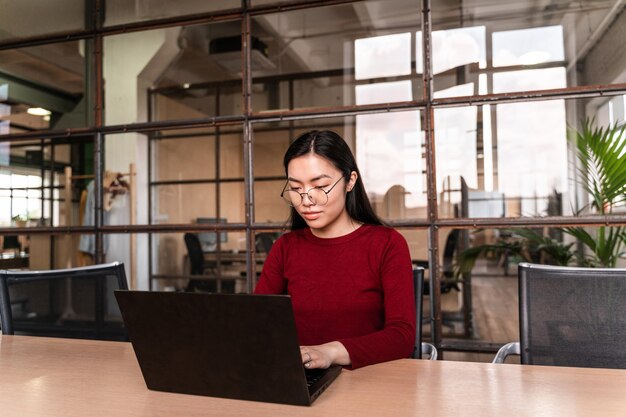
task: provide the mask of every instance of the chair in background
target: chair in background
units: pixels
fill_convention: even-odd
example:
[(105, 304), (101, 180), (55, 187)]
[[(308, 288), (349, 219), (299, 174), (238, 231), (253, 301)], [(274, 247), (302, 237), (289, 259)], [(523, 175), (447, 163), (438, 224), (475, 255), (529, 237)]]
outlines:
[(278, 237), (278, 234), (273, 232), (262, 232), (257, 234), (256, 233), (255, 244), (255, 248), (257, 252), (265, 253), (269, 253), (275, 241)]
[(18, 235), (5, 235), (3, 238), (3, 242), (2, 246), (3, 250), (8, 250), (12, 249), (17, 250), (21, 250), (21, 244), (20, 244)]
[(217, 266), (215, 262), (209, 262), (205, 261), (204, 254), (200, 240), (197, 234), (193, 233), (184, 233), (184, 239), (188, 254), (188, 258), (190, 265), (190, 275), (204, 276), (204, 279), (190, 279), (185, 290), (188, 292), (200, 291), (207, 292), (235, 292), (235, 282), (231, 280), (223, 282), (217, 276)]
[(127, 339), (113, 291), (117, 289), (127, 290), (128, 286), (123, 263), (114, 261), (113, 263), (66, 269), (35, 271), (0, 271), (0, 322), (3, 334), (20, 334), (90, 339), (121, 340)]
[[(453, 290), (460, 291), (458, 284), (454, 278), (454, 272), (453, 268), (454, 264), (454, 256), (457, 249), (461, 230), (457, 229), (452, 229), (446, 239), (443, 255), (442, 275), (443, 279), (441, 280), (440, 289), (441, 293), (444, 294)], [(426, 260), (413, 260), (412, 263), (417, 266), (427, 269), (429, 268), (429, 262)], [(424, 281), (423, 287), (423, 295), (430, 295), (430, 290), (428, 282)]]
[(626, 302), (626, 269), (590, 268), (551, 266), (522, 263), (518, 266), (519, 292), (520, 342), (509, 343), (501, 348), (493, 362), (502, 364), (508, 355), (519, 353), (522, 364), (607, 368), (626, 368)]
[[(460, 306), (458, 310), (454, 311), (442, 311), (442, 324), (456, 332), (454, 335), (461, 337), (475, 337), (475, 331), (473, 321), (471, 286), (471, 273), (464, 273), (462, 277), (462, 293), (460, 295)], [(460, 249), (462, 240), (466, 238), (462, 235), (463, 231), (459, 229), (452, 229), (446, 239), (443, 254), (441, 274), (440, 289), (441, 294), (445, 294), (454, 291), (461, 292), (458, 282), (454, 275), (454, 271), (455, 257)], [(412, 260), (413, 265), (421, 267), (425, 269), (429, 269), (429, 262), (425, 260)], [(429, 282), (424, 281), (423, 288), (424, 295), (430, 295), (430, 289)], [(458, 322), (462, 325), (462, 331), (456, 331)]]
[(432, 360), (437, 360), (437, 349), (431, 343), (422, 342), (422, 326), (423, 292), (424, 268), (420, 267), (413, 267), (414, 294), (416, 302), (416, 334), (414, 351), (412, 357), (415, 359), (420, 359), (426, 357)]

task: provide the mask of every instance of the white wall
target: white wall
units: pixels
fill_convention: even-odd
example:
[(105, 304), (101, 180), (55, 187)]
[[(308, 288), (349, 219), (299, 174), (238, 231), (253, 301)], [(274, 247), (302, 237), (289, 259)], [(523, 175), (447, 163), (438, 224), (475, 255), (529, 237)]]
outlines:
[[(178, 52), (176, 44), (179, 28), (172, 28), (112, 36), (104, 39), (105, 119), (105, 125), (115, 125), (147, 121), (147, 90), (174, 58)], [(105, 169), (120, 172), (127, 172), (131, 163), (136, 164), (137, 175), (135, 179), (136, 184), (137, 224), (148, 224), (148, 203), (147, 136), (135, 133), (108, 135), (105, 139)], [(136, 274), (135, 281), (140, 289), (148, 289), (148, 240), (146, 234), (138, 234), (136, 238)], [(130, 277), (130, 235), (111, 235), (107, 245), (107, 261), (119, 260), (125, 262), (127, 273)], [(130, 217), (118, 213), (117, 219), (120, 224)], [(117, 210), (129, 210), (129, 203), (117, 205)]]

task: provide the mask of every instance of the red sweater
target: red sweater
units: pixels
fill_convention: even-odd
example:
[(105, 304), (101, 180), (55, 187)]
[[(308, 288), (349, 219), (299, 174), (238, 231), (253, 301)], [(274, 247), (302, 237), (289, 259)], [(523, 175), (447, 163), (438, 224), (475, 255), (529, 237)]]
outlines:
[(362, 225), (359, 229), (345, 236), (327, 239), (315, 237), (308, 228), (287, 233), (275, 242), (265, 264), (255, 294), (287, 294), (291, 296), (300, 345), (316, 345), (334, 341), (340, 341), (349, 352), (353, 368), (410, 356), (414, 346), (415, 332), (415, 305), (410, 254), (405, 239), (395, 230), (382, 226)]

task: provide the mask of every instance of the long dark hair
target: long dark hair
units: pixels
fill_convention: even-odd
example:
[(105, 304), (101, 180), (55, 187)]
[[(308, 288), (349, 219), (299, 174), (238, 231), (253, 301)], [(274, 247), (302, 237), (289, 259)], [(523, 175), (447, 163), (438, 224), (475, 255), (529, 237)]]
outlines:
[[(356, 172), (358, 176), (355, 184), (351, 191), (346, 194), (346, 209), (349, 216), (353, 219), (365, 224), (380, 225), (384, 224), (374, 212), (368, 199), (356, 161), (349, 147), (342, 137), (333, 131), (327, 130), (318, 131), (312, 130), (301, 135), (289, 146), (284, 157), (284, 165), (286, 176), (289, 162), (295, 158), (311, 153), (318, 155), (328, 160), (341, 172), (345, 180), (349, 182), (351, 171)], [(291, 208), (291, 230), (296, 230), (308, 227), (305, 221), (297, 212), (295, 208)]]

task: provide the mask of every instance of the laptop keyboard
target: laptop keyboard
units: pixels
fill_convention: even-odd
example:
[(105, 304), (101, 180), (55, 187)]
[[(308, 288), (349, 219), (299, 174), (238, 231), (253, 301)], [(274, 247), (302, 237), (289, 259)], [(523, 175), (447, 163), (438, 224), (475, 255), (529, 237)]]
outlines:
[(307, 382), (307, 386), (310, 387), (323, 377), (327, 371), (327, 369), (313, 369), (311, 370), (305, 370), (306, 380)]

